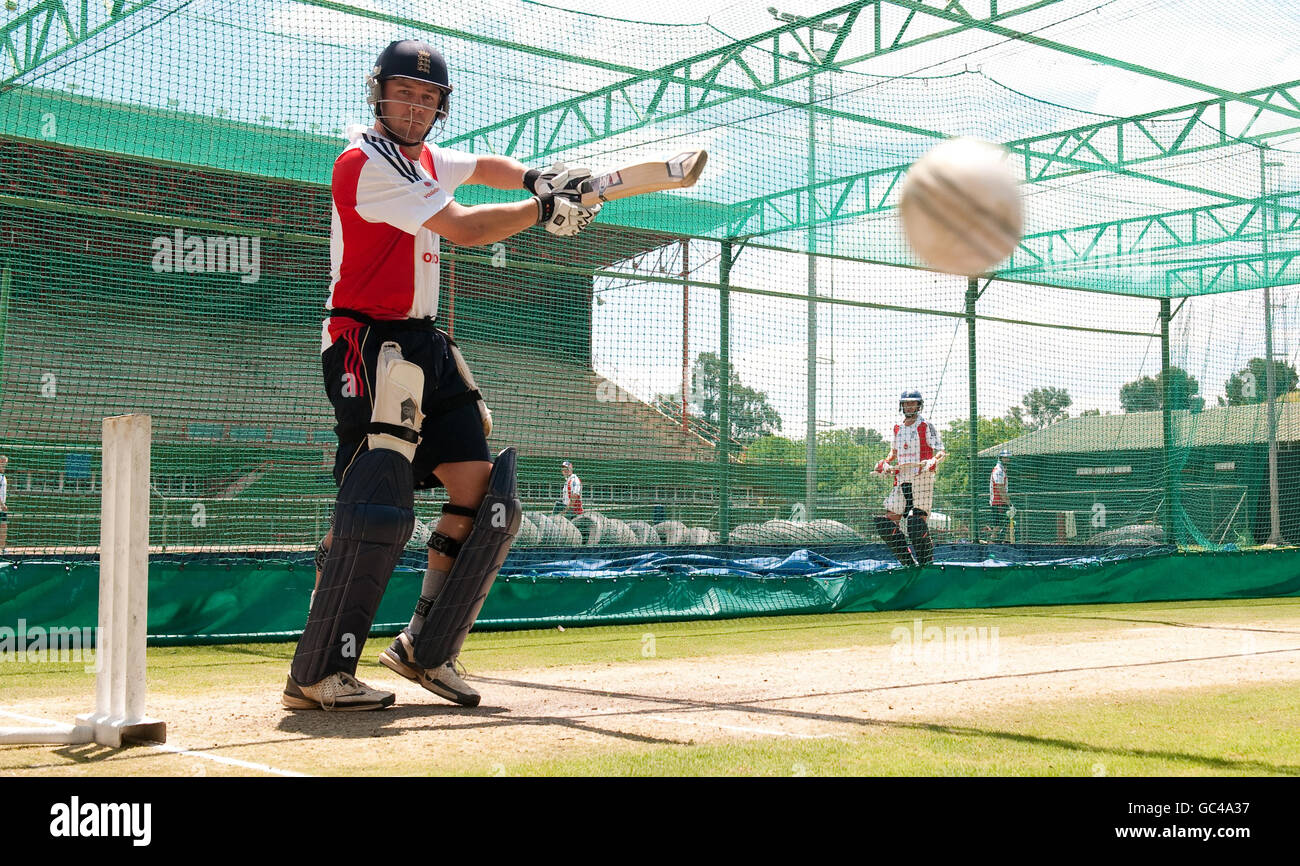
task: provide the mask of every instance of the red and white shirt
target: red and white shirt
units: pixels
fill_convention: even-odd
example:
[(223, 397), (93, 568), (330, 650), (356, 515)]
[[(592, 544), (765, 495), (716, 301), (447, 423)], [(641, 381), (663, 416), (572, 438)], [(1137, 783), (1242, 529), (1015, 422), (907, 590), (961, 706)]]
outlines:
[(922, 462), (932, 458), (939, 452), (944, 450), (938, 429), (919, 415), (911, 426), (904, 423), (896, 424), (894, 428), (893, 447), (896, 453), (899, 470), (898, 478), (919, 474)]
[(563, 503), (566, 509), (571, 508), (578, 514), (583, 514), (583, 509), (581, 497), (582, 485), (579, 477), (575, 474), (570, 474), (566, 480), (563, 492)]
[[(356, 125), (349, 127), (349, 145), (335, 161), (332, 180), (331, 283), (326, 309), (348, 308), (382, 321), (436, 316), (439, 302), (440, 237), (422, 224), (452, 202), (455, 191), (476, 169), (477, 156), (424, 144), (418, 162), (404, 155), (398, 145), (372, 128)], [(352, 324), (343, 318), (325, 320), (322, 329), (322, 353)]]
[(991, 473), (989, 483), (989, 499), (990, 505), (1009, 505), (1007, 475), (1003, 465), (1000, 460), (994, 467)]

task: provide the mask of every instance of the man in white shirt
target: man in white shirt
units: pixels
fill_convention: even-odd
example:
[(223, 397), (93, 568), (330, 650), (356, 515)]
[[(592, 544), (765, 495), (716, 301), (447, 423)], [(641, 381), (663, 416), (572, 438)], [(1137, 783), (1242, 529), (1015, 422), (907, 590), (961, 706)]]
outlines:
[(570, 461), (566, 460), (561, 463), (561, 470), (565, 480), (561, 498), (557, 503), (552, 513), (562, 513), (567, 516), (571, 511), (576, 516), (583, 514), (582, 493), (582, 484), (580, 479), (573, 470), (573, 465)]
[(991, 472), (989, 482), (989, 502), (991, 513), (990, 528), (992, 541), (996, 542), (1005, 533), (1010, 543), (1010, 510), (1009, 491), (1006, 466), (1011, 456), (1010, 450), (1004, 449), (1000, 452), (998, 461)]
[(7, 456), (0, 455), (0, 556), (4, 553), (6, 549), (8, 516), (7, 505), (7, 480), (5, 475), (8, 460)]
[[(874, 471), (881, 474), (892, 472), (895, 477), (894, 485), (884, 502), (885, 516), (875, 518), (877, 531), (903, 566), (927, 565), (933, 562), (933, 542), (929, 532), (927, 519), (931, 510), (937, 466), (947, 457), (938, 430), (920, 415), (924, 400), (919, 390), (904, 391), (898, 404), (905, 420), (894, 427), (893, 443), (889, 454), (877, 464)], [(899, 525), (904, 516), (908, 520), (906, 538)]]
[[(322, 331), (322, 364), (327, 394), (335, 410), (339, 443), (333, 472), (340, 488), (331, 529), (317, 551), (317, 586), (281, 702), (291, 709), (371, 710), (391, 706), (395, 696), (356, 680), (356, 664), (384, 590), (414, 527), (414, 490), (445, 486), (450, 500), (429, 540), (428, 567), (410, 624), (380, 657), (381, 663), (439, 696), (468, 707), (480, 699), (455, 670), (458, 653), (517, 531), (522, 514), (516, 491), (514, 448), (505, 448), (493, 463), (487, 444), (492, 418), (455, 342), (433, 324), (439, 308), (440, 238), (465, 247), (492, 244), (540, 224), (557, 237), (571, 237), (592, 221), (600, 207), (582, 207), (576, 187), (591, 171), (557, 165), (545, 171), (530, 170), (510, 157), (461, 153), (424, 143), (433, 128), (448, 117), (452, 88), (446, 63), (437, 50), (418, 40), (390, 43), (366, 78), (367, 96), (377, 118), (374, 126), (349, 128), (349, 144), (335, 162), (332, 178), (331, 284)], [(453, 196), (463, 183), (529, 191), (531, 197), (508, 203), (462, 206)]]

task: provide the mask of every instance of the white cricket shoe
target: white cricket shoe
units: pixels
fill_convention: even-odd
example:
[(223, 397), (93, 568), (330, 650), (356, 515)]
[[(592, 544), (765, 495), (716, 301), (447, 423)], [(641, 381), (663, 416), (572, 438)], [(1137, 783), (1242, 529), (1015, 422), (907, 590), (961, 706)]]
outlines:
[(404, 629), (380, 655), (379, 662), (402, 677), (417, 683), (427, 690), (445, 699), (464, 706), (473, 707), (480, 703), (480, 694), (466, 683), (455, 669), (455, 658), (438, 667), (425, 669), (415, 661), (413, 645), (409, 631)]
[(299, 685), (290, 675), (282, 697), (283, 706), (292, 709), (317, 709), (331, 711), (359, 711), (383, 709), (393, 704), (395, 699), (394, 693), (371, 688), (346, 672), (337, 672), (310, 686)]

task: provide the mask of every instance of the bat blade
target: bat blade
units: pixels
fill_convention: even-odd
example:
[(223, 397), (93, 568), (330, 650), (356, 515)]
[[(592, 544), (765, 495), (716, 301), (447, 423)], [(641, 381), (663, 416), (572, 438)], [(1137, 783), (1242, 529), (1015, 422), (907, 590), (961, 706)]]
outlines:
[(695, 150), (681, 153), (667, 160), (645, 162), (627, 166), (605, 174), (595, 176), (581, 184), (581, 204), (589, 207), (596, 204), (653, 192), (691, 187), (697, 181), (707, 161), (707, 151)]

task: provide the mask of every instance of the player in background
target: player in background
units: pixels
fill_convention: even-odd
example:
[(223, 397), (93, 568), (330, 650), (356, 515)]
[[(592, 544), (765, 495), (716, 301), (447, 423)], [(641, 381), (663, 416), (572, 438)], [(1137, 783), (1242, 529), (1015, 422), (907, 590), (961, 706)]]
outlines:
[(7, 507), (7, 480), (5, 474), (7, 467), (8, 457), (0, 454), (0, 556), (5, 552), (7, 541), (8, 516)]
[(562, 462), (561, 467), (562, 476), (566, 477), (561, 498), (556, 504), (552, 514), (561, 513), (567, 516), (571, 510), (574, 517), (583, 514), (581, 479), (573, 472), (573, 464), (567, 460)]
[[(333, 474), (340, 487), (331, 528), (318, 550), (318, 581), (282, 700), (291, 709), (371, 710), (392, 705), (394, 693), (372, 689), (355, 678), (357, 663), (384, 590), (414, 527), (414, 490), (444, 486), (450, 500), (429, 540), (428, 567), (410, 624), (379, 657), (382, 664), (443, 698), (472, 707), (480, 700), (455, 669), (458, 653), (519, 527), (521, 511), (516, 492), (516, 453), (508, 447), (493, 462), (486, 443), (492, 420), (458, 347), (434, 324), (439, 302), (440, 238), (465, 247), (492, 244), (539, 224), (556, 236), (571, 237), (592, 221), (599, 209), (578, 204), (577, 184), (591, 174), (585, 169), (530, 170), (509, 157), (461, 153), (424, 143), (434, 126), (447, 120), (452, 89), (445, 59), (426, 42), (394, 41), (381, 53), (365, 84), (376, 124), (349, 128), (349, 144), (335, 162), (332, 180), (331, 286), (322, 331), (322, 364), (327, 394), (335, 410), (339, 443)], [(464, 183), (528, 191), (532, 197), (509, 203), (462, 206), (453, 196)]]
[[(933, 542), (929, 533), (928, 518), (931, 511), (937, 466), (947, 457), (938, 429), (920, 415), (924, 399), (919, 391), (911, 390), (901, 393), (899, 408), (904, 416), (903, 422), (895, 425), (891, 450), (885, 458), (877, 463), (874, 471), (881, 474), (892, 472), (895, 477), (894, 486), (883, 503), (887, 514), (875, 518), (877, 530), (889, 548), (904, 566), (927, 565), (933, 562)], [(900, 523), (905, 517), (907, 521), (905, 536)]]
[(1004, 448), (999, 454), (999, 458), (991, 472), (989, 480), (989, 503), (991, 511), (990, 529), (991, 541), (996, 542), (1005, 531), (1007, 542), (1011, 542), (1009, 521), (1010, 511), (1009, 491), (1006, 467), (1012, 453)]

